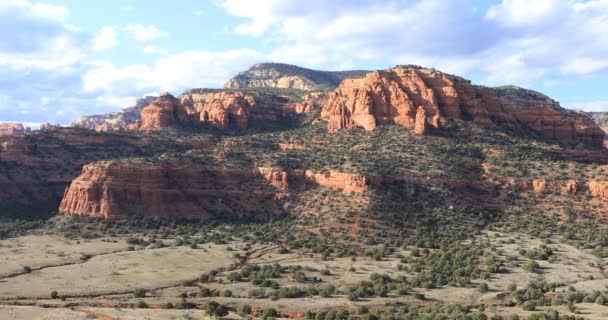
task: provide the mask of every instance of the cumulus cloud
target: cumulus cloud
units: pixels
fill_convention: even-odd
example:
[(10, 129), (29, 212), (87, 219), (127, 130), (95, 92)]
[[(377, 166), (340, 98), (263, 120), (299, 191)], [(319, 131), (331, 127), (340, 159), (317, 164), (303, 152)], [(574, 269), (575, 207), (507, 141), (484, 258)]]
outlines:
[(608, 0), (501, 0), (484, 11), (475, 9), (475, 2), (468, 0), (408, 0), (350, 1), (346, 3), (331, 1), (312, 0), (304, 2), (293, 0), (223, 0), (220, 4), (229, 14), (246, 19), (232, 28), (233, 32), (254, 37), (271, 36), (283, 43), (271, 56), (281, 57), (287, 56), (296, 58), (294, 62), (316, 67), (334, 68), (347, 58), (357, 63), (369, 61), (392, 61), (396, 63), (419, 63), (461, 73), (480, 72), (486, 75), (484, 82), (491, 85), (513, 83), (523, 85), (538, 80), (549, 72), (578, 75), (596, 72), (608, 69)]
[(67, 9), (61, 6), (52, 5), (41, 3), (36, 4), (21, 0), (8, 0), (0, 4), (0, 20), (3, 24), (0, 33), (0, 68), (7, 68), (15, 70), (40, 69), (59, 69), (68, 67), (81, 59), (83, 55), (80, 49), (83, 38), (78, 30), (68, 25), (64, 24), (63, 20), (68, 13)]
[(32, 18), (39, 18), (51, 20), (62, 20), (70, 13), (64, 6), (44, 3), (35, 3), (24, 0), (4, 0), (0, 5), (0, 12), (18, 12), (22, 15)]
[(501, 3), (490, 7), (485, 16), (487, 19), (496, 21), (502, 25), (513, 27), (528, 27), (541, 24), (548, 22), (555, 22), (555, 18), (568, 11), (569, 7), (568, 1), (560, 0), (503, 0)]
[(135, 92), (166, 91), (179, 91), (194, 87), (217, 87), (222, 86), (224, 82), (237, 72), (246, 68), (262, 58), (262, 54), (253, 50), (245, 49), (219, 52), (203, 51), (188, 51), (159, 59), (153, 66), (142, 64), (117, 67), (110, 62), (104, 61), (95, 63), (90, 70), (86, 72), (83, 78), (85, 91), (107, 93), (111, 92), (115, 95), (131, 94)]
[(141, 24), (130, 24), (125, 27), (125, 31), (131, 34), (135, 40), (142, 42), (146, 42), (166, 37), (170, 35), (166, 32), (161, 30), (157, 27), (155, 25), (151, 25), (145, 26)]
[[(103, 27), (93, 36), (84, 34), (78, 27), (65, 23), (70, 12), (62, 6), (24, 0), (0, 0), (0, 19), (4, 27), (0, 29), (0, 79), (11, 79), (0, 82), (0, 113), (6, 121), (55, 122), (67, 123), (80, 115), (112, 111), (129, 104), (138, 96), (169, 91), (177, 94), (191, 87), (218, 87), (235, 73), (261, 61), (276, 61), (323, 69), (351, 69), (363, 66), (383, 68), (393, 64), (419, 64), (462, 75), (473, 75), (487, 85), (515, 84), (525, 86), (536, 81), (547, 88), (563, 82), (576, 83), (577, 78), (608, 71), (608, 0), (497, 0), (485, 10), (476, 7), (478, 0), (361, 0), (343, 1), (309, 0), (305, 2), (293, 0), (220, 0), (214, 1), (240, 21), (229, 27), (228, 36), (236, 34), (259, 40), (264, 51), (240, 49), (213, 51), (197, 50), (182, 52), (169, 51), (155, 44), (154, 40), (168, 38), (170, 34), (153, 24), (135, 24)], [(95, 53), (118, 46), (118, 36), (135, 40), (138, 49), (147, 54), (148, 63), (115, 64), (111, 61), (94, 61)], [(602, 101), (573, 106), (593, 110), (606, 108)], [(193, 8), (192, 15), (204, 14)]]
[(93, 40), (93, 44), (92, 49), (94, 51), (103, 51), (115, 47), (118, 43), (118, 31), (116, 26), (103, 26)]

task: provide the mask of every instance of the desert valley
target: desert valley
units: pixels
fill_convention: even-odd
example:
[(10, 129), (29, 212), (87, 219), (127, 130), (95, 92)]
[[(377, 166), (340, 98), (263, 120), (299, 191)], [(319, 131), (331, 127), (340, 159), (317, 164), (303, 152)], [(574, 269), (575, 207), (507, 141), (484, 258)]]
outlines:
[(607, 114), (569, 110), (544, 94), (518, 87), (485, 87), (435, 69), (403, 64), (386, 70), (329, 72), (276, 63), (256, 64), (227, 81), (224, 89), (190, 89), (178, 96), (169, 93), (141, 98), (131, 107), (111, 114), (83, 117), (69, 126), (45, 125), (38, 131), (14, 123), (0, 126), (0, 319), (264, 319), (279, 318), (324, 319), (608, 319), (608, 151), (605, 147)]

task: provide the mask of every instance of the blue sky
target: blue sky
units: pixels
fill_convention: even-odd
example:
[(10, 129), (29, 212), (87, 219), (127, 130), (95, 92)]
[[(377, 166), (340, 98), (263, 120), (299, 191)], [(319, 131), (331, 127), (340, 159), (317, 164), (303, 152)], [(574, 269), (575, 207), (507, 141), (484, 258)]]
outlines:
[(399, 64), (419, 64), (470, 78), (475, 83), (491, 86), (513, 84), (541, 91), (560, 101), (565, 107), (608, 112), (608, 0), (361, 0), (339, 1), (313, 0), (181, 0), (177, 1), (143, 0), (0, 0), (0, 121), (67, 124), (84, 115), (112, 112), (132, 104), (134, 98), (166, 91), (177, 94), (194, 87), (219, 87), (234, 74), (258, 62), (275, 61), (328, 70), (359, 69), (383, 69)]

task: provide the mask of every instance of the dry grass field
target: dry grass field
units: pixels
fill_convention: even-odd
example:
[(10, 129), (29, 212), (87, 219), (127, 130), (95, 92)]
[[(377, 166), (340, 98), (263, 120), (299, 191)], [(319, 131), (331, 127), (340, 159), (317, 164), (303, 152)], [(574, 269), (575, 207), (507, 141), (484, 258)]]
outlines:
[[(417, 273), (407, 259), (413, 255), (413, 246), (404, 246), (378, 259), (362, 255), (355, 257), (328, 257), (302, 249), (284, 250), (278, 245), (257, 243), (252, 245), (246, 242), (234, 240), (223, 244), (204, 243), (196, 246), (182, 245), (174, 239), (154, 239), (164, 245), (131, 245), (126, 237), (104, 237), (93, 239), (68, 239), (58, 235), (33, 234), (0, 240), (0, 319), (37, 319), (60, 320), (83, 319), (206, 319), (205, 306), (211, 300), (226, 306), (231, 310), (230, 318), (239, 318), (237, 311), (248, 305), (254, 310), (276, 309), (282, 316), (303, 317), (307, 311), (347, 310), (356, 315), (362, 308), (381, 309), (389, 305), (412, 305), (417, 306), (463, 304), (474, 311), (482, 305), (487, 314), (505, 318), (516, 313), (522, 318), (550, 309), (591, 320), (608, 318), (608, 307), (595, 303), (578, 303), (574, 314), (564, 304), (551, 307), (538, 307), (534, 312), (509, 304), (509, 287), (524, 288), (534, 282), (542, 281), (560, 283), (554, 293), (606, 291), (608, 283), (601, 272), (608, 260), (592, 255), (590, 250), (579, 249), (555, 239), (542, 240), (523, 233), (506, 233), (493, 231), (482, 233), (477, 239), (489, 242), (489, 251), (503, 263), (503, 272), (490, 274), (486, 279), (474, 279), (466, 286), (444, 286), (429, 289), (413, 287), (408, 294), (398, 295), (392, 292), (383, 297), (370, 297), (353, 300), (348, 297), (349, 290), (376, 274), (385, 274), (393, 278), (414, 278)], [(271, 279), (277, 288), (298, 288), (302, 290), (336, 288), (331, 293), (295, 298), (274, 298), (269, 294), (275, 290), (246, 280), (234, 281), (232, 275), (252, 266), (273, 266), (282, 268), (280, 276)], [(553, 251), (546, 260), (536, 259), (539, 266), (533, 273), (524, 269), (531, 259), (522, 253), (535, 250), (544, 245)], [(251, 293), (259, 290), (266, 292), (266, 296), (260, 299)], [(296, 278), (298, 272), (306, 278), (316, 281), (302, 281)], [(212, 279), (204, 281), (199, 276), (213, 274)], [(486, 290), (479, 290), (481, 282), (488, 286)], [(190, 309), (178, 307), (190, 302)], [(50, 298), (53, 291), (57, 292), (55, 299)], [(204, 295), (202, 288), (209, 291)]]

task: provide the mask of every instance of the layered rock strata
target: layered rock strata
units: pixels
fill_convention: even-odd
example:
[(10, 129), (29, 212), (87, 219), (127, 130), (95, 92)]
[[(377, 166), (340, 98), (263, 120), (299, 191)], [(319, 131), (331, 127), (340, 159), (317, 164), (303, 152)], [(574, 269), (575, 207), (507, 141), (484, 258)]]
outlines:
[(459, 121), (473, 121), (487, 126), (529, 130), (543, 138), (569, 145), (581, 145), (595, 147), (602, 147), (605, 133), (586, 115), (559, 108), (553, 100), (548, 101), (535, 96), (525, 104), (520, 96), (504, 95), (499, 97), (492, 89), (471, 85), (470, 81), (434, 70), (414, 67), (398, 67), (391, 69), (371, 72), (363, 78), (347, 79), (332, 93), (322, 112), (322, 117), (328, 121), (328, 131), (333, 132), (357, 126), (373, 131), (377, 126), (393, 124), (415, 129), (416, 133), (424, 134), (430, 129), (438, 129), (442, 123), (451, 119)]

